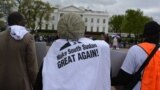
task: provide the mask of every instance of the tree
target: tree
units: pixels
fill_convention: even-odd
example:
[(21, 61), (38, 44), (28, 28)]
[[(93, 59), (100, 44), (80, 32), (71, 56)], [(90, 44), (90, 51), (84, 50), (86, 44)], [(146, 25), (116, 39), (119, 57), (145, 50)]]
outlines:
[[(51, 17), (51, 13), (53, 13), (54, 9), (54, 7), (51, 7), (49, 3), (43, 3), (38, 1), (36, 5), (36, 8), (34, 9), (39, 8), (41, 8), (41, 10), (37, 12), (37, 28), (41, 30), (41, 29), (43, 22), (41, 21), (44, 21), (49, 22), (49, 21)], [(40, 6), (41, 7), (39, 7), (39, 6)], [(36, 11), (37, 10), (35, 10), (35, 11)], [(35, 16), (35, 18), (36, 18), (36, 17)]]
[(1, 19), (2, 19), (3, 15), (4, 14), (0, 13), (0, 28), (2, 26), (3, 22)]
[(2, 14), (6, 15), (6, 17), (9, 13), (10, 15), (10, 11), (11, 12), (13, 7), (15, 7), (15, 5), (16, 5), (14, 0), (1, 0), (0, 3)]
[[(149, 17), (143, 15), (143, 13), (140, 9), (134, 10), (130, 9), (126, 11), (124, 20), (121, 27), (121, 30), (126, 33), (130, 33), (129, 34), (130, 37), (131, 35), (130, 34), (134, 34), (135, 36), (134, 41), (136, 44), (138, 40), (141, 40), (139, 39), (140, 37), (140, 36), (142, 33), (143, 32), (145, 23), (153, 19)], [(130, 39), (133, 40), (133, 39), (134, 38)]]
[(113, 15), (109, 20), (109, 26), (112, 32), (119, 33), (121, 33), (121, 30), (120, 30), (122, 22), (123, 22), (124, 16), (125, 15)]
[(124, 20), (122, 24), (121, 29), (122, 31), (130, 34), (132, 33), (136, 35), (142, 33), (144, 26), (145, 23), (153, 19), (149, 18), (151, 17), (143, 16), (143, 13), (144, 12), (140, 11), (140, 9), (134, 10), (130, 9), (126, 11)]
[(41, 29), (43, 22), (42, 22), (43, 20), (47, 22), (47, 20), (48, 22), (51, 15), (52, 12), (53, 14), (54, 8), (55, 7), (50, 7), (52, 6), (48, 3), (42, 2), (44, 1), (32, 0), (17, 0), (19, 12), (21, 12), (24, 16), (26, 20), (27, 26), (29, 28), (32, 30), (36, 30)]

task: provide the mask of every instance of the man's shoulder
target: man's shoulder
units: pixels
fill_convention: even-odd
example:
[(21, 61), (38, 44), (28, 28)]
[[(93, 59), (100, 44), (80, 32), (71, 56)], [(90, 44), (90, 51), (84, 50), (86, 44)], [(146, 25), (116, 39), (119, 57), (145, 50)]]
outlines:
[(95, 44), (100, 47), (105, 47), (109, 48), (109, 44), (103, 40), (93, 40), (88, 38), (85, 38), (81, 39), (82, 42), (88, 44)]
[(27, 43), (33, 40), (34, 40), (34, 38), (32, 34), (28, 33), (24, 35), (23, 40), (23, 41)]
[(132, 46), (128, 49), (139, 49), (140, 47), (139, 48), (138, 44), (136, 44)]
[(29, 33), (28, 33), (26, 34), (25, 34), (24, 38), (29, 38), (33, 37), (33, 35)]
[(109, 47), (109, 44), (103, 40), (95, 40), (94, 42), (98, 45), (102, 47)]
[(131, 53), (138, 54), (142, 52), (144, 52), (144, 51), (141, 47), (137, 45), (134, 45), (130, 47), (128, 51), (128, 53)]

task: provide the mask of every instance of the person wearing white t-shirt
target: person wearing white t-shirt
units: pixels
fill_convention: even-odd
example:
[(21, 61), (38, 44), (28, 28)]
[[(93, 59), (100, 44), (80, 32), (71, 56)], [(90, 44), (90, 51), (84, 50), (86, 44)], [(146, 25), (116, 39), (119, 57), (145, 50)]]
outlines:
[(39, 72), (39, 74), (38, 78), (40, 78), (43, 80), (38, 79), (35, 85), (34, 90), (111, 90), (110, 75), (110, 67), (111, 69), (110, 62), (110, 50), (109, 46), (105, 41), (101, 40), (93, 40), (89, 38), (85, 38), (84, 35), (85, 29), (85, 25), (81, 17), (78, 15), (74, 13), (67, 13), (62, 16), (58, 24), (58, 29), (57, 34), (58, 32), (59, 39), (55, 40), (51, 46), (47, 54), (44, 59), (43, 65), (41, 68), (41, 72)]
[[(144, 49), (137, 45), (133, 45), (128, 51), (127, 55), (122, 65), (117, 77), (112, 78), (112, 84), (113, 86), (124, 85), (124, 86), (130, 83), (134, 78), (134, 73), (136, 73), (144, 62), (148, 56), (148, 55), (145, 51)], [(160, 26), (157, 22), (153, 21), (151, 21), (145, 24), (143, 36), (144, 36), (144, 40), (143, 42), (149, 43), (151, 44), (158, 45), (159, 41), (159, 38)], [(133, 90), (140, 90), (141, 86), (141, 81), (139, 81), (133, 88)]]

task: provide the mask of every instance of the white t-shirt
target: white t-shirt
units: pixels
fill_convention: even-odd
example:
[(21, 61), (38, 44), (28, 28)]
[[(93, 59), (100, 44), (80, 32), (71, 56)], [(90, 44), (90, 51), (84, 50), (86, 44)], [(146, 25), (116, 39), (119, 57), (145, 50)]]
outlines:
[[(148, 56), (146, 52), (140, 47), (136, 45), (133, 46), (129, 49), (126, 57), (122, 65), (121, 69), (130, 74), (132, 74), (138, 71), (141, 66)], [(132, 89), (135, 90), (140, 90), (140, 82), (136, 83), (138, 84)]]
[(110, 62), (110, 52), (109, 45), (104, 41), (98, 40), (94, 41), (90, 39), (86, 38), (80, 38), (78, 42), (70, 41), (68, 42), (72, 45), (60, 50), (62, 46), (67, 43), (67, 41), (63, 39), (59, 39), (54, 42), (53, 43), (44, 59), (43, 67), (42, 72), (43, 90), (111, 90), (110, 77), (110, 67), (111, 69)]

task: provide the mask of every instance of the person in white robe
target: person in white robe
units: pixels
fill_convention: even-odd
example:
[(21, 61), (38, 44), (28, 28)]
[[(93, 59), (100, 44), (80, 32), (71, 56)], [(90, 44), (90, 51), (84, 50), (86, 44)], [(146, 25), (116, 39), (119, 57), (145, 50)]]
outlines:
[(105, 41), (101, 40), (93, 40), (89, 38), (85, 38), (84, 36), (85, 30), (85, 26), (84, 22), (80, 16), (74, 13), (67, 13), (62, 16), (58, 24), (58, 29), (57, 34), (58, 32), (59, 39), (55, 40), (49, 49), (49, 50), (47, 54), (44, 59), (43, 65), (39, 74), (38, 78), (40, 78), (43, 80), (37, 79), (34, 90), (111, 90), (110, 73), (111, 66), (110, 63), (110, 50), (109, 46)]

